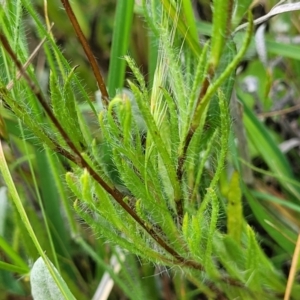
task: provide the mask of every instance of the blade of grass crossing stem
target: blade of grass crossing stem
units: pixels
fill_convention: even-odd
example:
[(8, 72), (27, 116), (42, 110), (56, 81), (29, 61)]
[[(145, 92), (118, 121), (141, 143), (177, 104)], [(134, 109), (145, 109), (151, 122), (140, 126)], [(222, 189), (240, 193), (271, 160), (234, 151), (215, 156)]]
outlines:
[(127, 54), (130, 37), (133, 16), (134, 0), (129, 0), (125, 1), (117, 1), (116, 15), (115, 16), (113, 37), (111, 51), (110, 62), (108, 76), (108, 92), (110, 97), (115, 96), (116, 90), (124, 86), (125, 71), (126, 63), (122, 56)]
[(11, 197), (20, 215), (20, 217), (41, 257), (42, 257), (49, 271), (56, 283), (62, 293), (66, 299), (75, 299), (69, 290), (65, 288), (65, 286), (61, 282), (61, 278), (58, 277), (57, 273), (54, 269), (52, 265), (41, 247), (32, 227), (26, 213), (21, 200), (19, 196), (12, 178), (5, 158), (3, 150), (1, 140), (0, 142), (0, 169), (1, 173), (11, 195)]

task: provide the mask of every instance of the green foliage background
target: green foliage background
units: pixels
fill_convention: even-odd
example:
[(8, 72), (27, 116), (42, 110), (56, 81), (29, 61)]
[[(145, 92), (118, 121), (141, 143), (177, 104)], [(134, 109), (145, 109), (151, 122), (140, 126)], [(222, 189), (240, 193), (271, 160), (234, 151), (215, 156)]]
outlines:
[[(197, 1), (200, 20), (191, 1), (144, 0), (139, 6), (132, 1), (88, 1), (74, 1), (72, 7), (95, 56), (106, 81), (109, 100), (93, 93), (98, 89), (93, 74), (60, 1), (49, 1), (47, 14), (39, 1), (16, 0), (2, 2), (0, 13), (2, 44), (0, 56), (1, 138), (0, 161), (3, 187), (8, 186), (8, 193), (1, 191), (0, 262), (0, 293), (3, 300), (14, 294), (21, 298), (30, 295), (29, 274), (33, 264), (41, 256), (39, 267), (55, 284), (40, 297), (58, 298), (48, 291), (55, 290), (64, 299), (90, 299), (106, 271), (116, 283), (109, 299), (205, 299), (282, 299), (284, 294), (296, 300), (300, 285), (295, 281), (290, 291), (287, 284), (288, 272), (294, 254), (294, 264), (298, 272), (298, 258), (294, 251), (299, 229), (299, 185), (296, 165), (300, 157), (295, 149), (285, 155), (279, 149), (278, 144), (286, 139), (254, 113), (255, 105), (259, 105), (261, 115), (275, 107), (273, 89), (277, 81), (288, 82), (295, 99), (300, 95), (297, 84), (300, 57), (295, 46), (276, 41), (276, 23), (270, 22), (270, 30), (263, 38), (269, 57), (266, 61), (254, 54), (254, 28), (250, 11), (251, 1), (213, 1), (213, 11), (207, 1)], [(39, 40), (46, 38), (43, 48), (21, 79), (16, 80), (17, 63), (9, 56), (4, 38), (23, 65)], [(288, 33), (292, 38), (299, 29), (299, 21), (290, 12), (291, 20), (285, 14), (275, 19), (289, 25)], [(251, 75), (260, 81), (252, 95), (241, 87)], [(108, 261), (116, 256), (121, 272), (117, 275)], [(245, 59), (249, 61), (246, 70), (237, 76), (236, 69)], [(234, 34), (235, 27), (248, 20), (247, 29)], [(282, 64), (272, 65), (277, 56), (282, 56)], [(267, 1), (265, 9), (270, 10), (275, 1)], [(50, 35), (49, 26), (53, 20), (55, 24)], [(7, 84), (14, 79), (12, 88)]]

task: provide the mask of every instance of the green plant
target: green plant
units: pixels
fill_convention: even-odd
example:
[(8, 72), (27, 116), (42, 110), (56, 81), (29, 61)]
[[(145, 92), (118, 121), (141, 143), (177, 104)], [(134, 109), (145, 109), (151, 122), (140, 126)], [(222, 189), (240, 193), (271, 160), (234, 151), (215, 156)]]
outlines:
[[(1, 80), (0, 96), (6, 106), (4, 119), (17, 121), (19, 130), (12, 142), (17, 144), (29, 165), (35, 193), (39, 195), (35, 172), (35, 164), (49, 175), (41, 185), (44, 196), (51, 191), (51, 199), (38, 202), (50, 242), (42, 240), (42, 235), (33, 232), (31, 222), (36, 229), (41, 221), (37, 217), (29, 221), (9, 171), (2, 150), (0, 167), (14, 203), (14, 208), (22, 218), (20, 229), (24, 235), (29, 234), (34, 244), (24, 247), (42, 270), (49, 270), (57, 287), (57, 293), (67, 299), (75, 298), (85, 297), (75, 286), (69, 286), (77, 280), (87, 288), (78, 271), (63, 260), (71, 253), (71, 242), (62, 243), (73, 238), (84, 252), (95, 258), (99, 266), (105, 266), (104, 262), (84, 240), (74, 216), (69, 199), (73, 199), (74, 210), (101, 240), (120, 247), (142, 258), (144, 263), (167, 266), (174, 275), (175, 289), (184, 291), (179, 299), (191, 299), (193, 293), (202, 294), (211, 299), (270, 299), (281, 298), (286, 288), (286, 278), (267, 256), (257, 240), (255, 232), (243, 217), (242, 195), (246, 196), (254, 213), (269, 215), (253, 197), (253, 193), (241, 179), (240, 162), (231, 163), (229, 149), (233, 148), (229, 105), (234, 86), (236, 69), (246, 53), (253, 35), (253, 24), (249, 1), (213, 1), (213, 16), (210, 39), (203, 43), (198, 42), (197, 22), (193, 15), (191, 1), (182, 1), (182, 5), (170, 0), (144, 0), (140, 12), (147, 22), (157, 47), (156, 61), (152, 61), (152, 78), (147, 82), (133, 59), (126, 54), (134, 3), (129, 0), (125, 10), (121, 9), (125, 3), (119, 1), (116, 18), (122, 18), (126, 24), (119, 22), (114, 33), (112, 63), (109, 70), (108, 91), (94, 58), (68, 2), (62, 2), (88, 57), (102, 97), (100, 102), (93, 103), (76, 73), (76, 67), (71, 67), (56, 44), (49, 27), (45, 28), (29, 0), (16, 0), (5, 3), (0, 11), (1, 29), (1, 64), (6, 68)], [(31, 65), (26, 72), (23, 67), (28, 54), (20, 19), (24, 8), (34, 21), (37, 34), (47, 40), (44, 49), (50, 70), (48, 91), (42, 92)], [(271, 149), (264, 159), (271, 165), (278, 157), (273, 170), (280, 171), (282, 184), (295, 199), (299, 196), (297, 187), (286, 179), (293, 179), (288, 164), (269, 139), (264, 139), (268, 134), (246, 108), (245, 126), (251, 138), (265, 142)], [(126, 264), (119, 259), (125, 274), (122, 282), (108, 266), (104, 267), (129, 297), (139, 299), (150, 296), (141, 288), (132, 293), (123, 282), (130, 282), (130, 274), (126, 274)], [(237, 51), (232, 34), (245, 14), (249, 23)], [(28, 272), (27, 264), (16, 254), (10, 266), (2, 264), (2, 268), (22, 274)], [(85, 103), (89, 105), (88, 111), (99, 123), (98, 129), (93, 135), (83, 113)], [(280, 237), (273, 238), (292, 255), (293, 247)], [(14, 80), (13, 87), (8, 89), (7, 82), (15, 77), (16, 68), (21, 73), (22, 79)], [(124, 84), (125, 61), (133, 75)], [(42, 154), (36, 151), (36, 143), (44, 146)], [(296, 296), (300, 286), (295, 284), (291, 294)], [(68, 189), (60, 182), (64, 173)], [(229, 164), (234, 171), (227, 175), (226, 168)], [(295, 240), (296, 233), (287, 229), (289, 235)], [(28, 141), (29, 132), (38, 140)], [(126, 32), (123, 44), (121, 31), (124, 27)], [(65, 278), (70, 290), (63, 281), (59, 273)], [(129, 92), (121, 90), (127, 84)], [(64, 225), (64, 219), (68, 220), (68, 227)], [(63, 206), (65, 216), (60, 215)], [(7, 248), (6, 253), (15, 253)], [(57, 269), (51, 264), (48, 255)], [(185, 280), (178, 280), (181, 275)]]

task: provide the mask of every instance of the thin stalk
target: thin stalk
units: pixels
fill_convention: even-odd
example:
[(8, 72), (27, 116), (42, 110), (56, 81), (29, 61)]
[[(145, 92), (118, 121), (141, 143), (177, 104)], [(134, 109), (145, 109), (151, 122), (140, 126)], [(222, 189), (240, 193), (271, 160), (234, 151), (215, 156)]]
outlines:
[(89, 45), (88, 44), (87, 40), (84, 35), (76, 17), (74, 13), (68, 0), (61, 0), (61, 1), (72, 24), (78, 38), (84, 50), (92, 68), (95, 77), (102, 95), (103, 101), (106, 106), (108, 106), (109, 100), (108, 102), (109, 97), (103, 78), (101, 74), (96, 60)]

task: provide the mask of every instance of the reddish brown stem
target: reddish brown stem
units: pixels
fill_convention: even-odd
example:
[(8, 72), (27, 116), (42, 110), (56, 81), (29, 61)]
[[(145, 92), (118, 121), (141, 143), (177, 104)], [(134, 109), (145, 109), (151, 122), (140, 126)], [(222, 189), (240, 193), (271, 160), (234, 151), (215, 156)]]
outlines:
[(102, 95), (103, 100), (105, 105), (108, 106), (109, 100), (109, 96), (102, 76), (100, 72), (98, 64), (86, 39), (79, 24), (70, 4), (68, 0), (61, 0), (62, 3), (70, 20), (78, 38), (85, 52), (90, 64)]
[(59, 122), (56, 118), (49, 106), (48, 106), (44, 97), (40, 91), (25, 71), (22, 66), (13, 50), (11, 48), (5, 36), (0, 31), (0, 40), (5, 49), (12, 59), (30, 88), (35, 95), (46, 112), (50, 119), (58, 130), (65, 141), (70, 148), (75, 154), (74, 157), (69, 151), (60, 151), (60, 153), (70, 159), (79, 166), (86, 169), (89, 173), (103, 188), (107, 193), (111, 195), (122, 208), (145, 230), (158, 244), (176, 259), (177, 264), (189, 266), (200, 270), (204, 268), (199, 264), (192, 261), (187, 261), (165, 242), (153, 229), (149, 228), (130, 206), (123, 200), (124, 198), (123, 194), (115, 188), (110, 187), (88, 163), (74, 144)]

